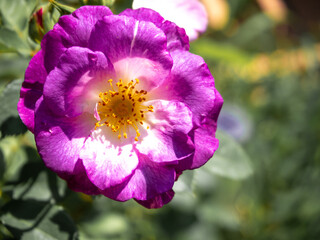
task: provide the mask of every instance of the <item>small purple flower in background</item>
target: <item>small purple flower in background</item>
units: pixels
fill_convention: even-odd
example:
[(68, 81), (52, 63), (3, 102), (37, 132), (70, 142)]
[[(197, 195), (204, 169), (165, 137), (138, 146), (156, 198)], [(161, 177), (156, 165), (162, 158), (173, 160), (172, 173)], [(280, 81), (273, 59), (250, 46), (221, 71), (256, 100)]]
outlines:
[(206, 29), (208, 24), (208, 18), (206, 10), (203, 4), (198, 0), (138, 0), (134, 0), (132, 5), (133, 9), (144, 8), (149, 8), (154, 10), (158, 12), (165, 19), (173, 22), (180, 27), (185, 29), (186, 33), (189, 37), (190, 41), (192, 41), (198, 38), (199, 34), (203, 33)]
[(247, 142), (251, 137), (253, 133), (253, 124), (251, 119), (248, 113), (244, 109), (237, 105), (231, 104), (224, 104), (224, 106), (221, 112), (220, 113), (218, 121), (219, 129), (224, 131), (230, 135), (236, 140), (239, 142)]
[(185, 31), (171, 22), (165, 20), (156, 12), (150, 9), (126, 10), (115, 16), (107, 7), (97, 6), (86, 6), (78, 9), (70, 15), (62, 16), (54, 28), (45, 35), (41, 44), (42, 49), (33, 57), (27, 69), (18, 106), (20, 117), (35, 137), (37, 148), (46, 166), (68, 182), (69, 187), (74, 190), (92, 195), (102, 194), (114, 200), (125, 201), (132, 198), (147, 208), (158, 208), (169, 202), (174, 194), (172, 188), (175, 181), (184, 170), (198, 168), (208, 161), (218, 147), (218, 141), (215, 137), (217, 120), (223, 101), (215, 87), (214, 80), (207, 66), (201, 57), (188, 52), (189, 44)]

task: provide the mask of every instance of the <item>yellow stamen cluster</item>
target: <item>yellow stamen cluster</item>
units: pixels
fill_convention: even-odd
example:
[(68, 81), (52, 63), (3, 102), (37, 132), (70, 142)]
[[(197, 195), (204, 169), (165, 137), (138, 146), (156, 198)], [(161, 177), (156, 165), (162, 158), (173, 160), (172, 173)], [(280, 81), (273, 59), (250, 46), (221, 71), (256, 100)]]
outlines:
[(95, 125), (95, 129), (104, 125), (111, 128), (113, 132), (118, 133), (119, 140), (122, 136), (127, 139), (127, 127), (133, 127), (136, 133), (135, 141), (138, 141), (138, 137), (140, 136), (139, 125), (143, 125), (146, 116), (145, 115), (146, 112), (153, 112), (153, 105), (146, 106), (142, 103), (146, 101), (147, 91), (143, 90), (137, 91), (135, 86), (139, 83), (139, 79), (132, 80), (127, 83), (123, 83), (121, 79), (116, 83), (116, 86), (113, 86), (113, 79), (108, 80), (111, 89), (105, 92), (100, 92), (99, 97), (101, 99), (98, 103), (97, 109), (100, 119)]

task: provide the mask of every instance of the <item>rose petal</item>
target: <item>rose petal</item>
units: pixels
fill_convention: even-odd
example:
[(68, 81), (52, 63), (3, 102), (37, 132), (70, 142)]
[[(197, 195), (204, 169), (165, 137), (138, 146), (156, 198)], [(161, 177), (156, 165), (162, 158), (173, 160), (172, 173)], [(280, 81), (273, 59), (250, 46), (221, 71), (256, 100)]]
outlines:
[(194, 155), (193, 155), (188, 158), (179, 161), (178, 166), (176, 166), (176, 171), (181, 172), (188, 169), (194, 169), (199, 167), (203, 165), (212, 157), (214, 153), (217, 149), (219, 145), (219, 141), (215, 137), (215, 135), (213, 129), (208, 127), (201, 127), (196, 129), (195, 129), (193, 133), (192, 134), (192, 138), (195, 145), (195, 151)]
[(115, 192), (115, 188), (109, 189), (102, 193), (113, 199), (120, 201), (125, 201), (134, 198), (138, 200), (146, 200), (154, 198), (159, 195), (172, 189), (174, 183), (175, 177), (175, 171), (172, 167), (161, 166), (160, 164), (153, 162), (146, 156), (139, 154), (139, 165), (130, 179), (123, 185), (118, 186)]
[(94, 112), (95, 106), (99, 99), (99, 92), (105, 90), (109, 85), (107, 80), (114, 76), (114, 70), (112, 65), (102, 52), (93, 52), (89, 49), (78, 47), (71, 47), (66, 52), (61, 55), (59, 64), (48, 76), (44, 86), (44, 97), (52, 111), (59, 115), (64, 116), (73, 117), (79, 115), (83, 112), (86, 111), (93, 114)]
[(194, 152), (194, 147), (188, 136), (189, 131), (192, 129), (192, 114), (188, 108), (181, 102), (158, 100), (153, 101), (149, 101), (148, 104), (152, 104), (154, 108), (154, 112), (147, 114), (147, 122), (150, 127), (147, 136), (142, 137), (141, 143), (137, 144), (137, 150), (148, 157), (152, 161), (160, 163), (164, 163), (173, 162), (187, 157)]
[(159, 208), (163, 207), (163, 205), (167, 204), (171, 201), (175, 194), (173, 190), (168, 190), (170, 191), (157, 195), (155, 198), (143, 201), (139, 200), (136, 200), (138, 203), (147, 208), (151, 209), (155, 208)]
[(35, 138), (38, 150), (47, 167), (58, 173), (65, 174), (73, 173), (81, 150), (84, 144), (85, 140), (89, 135), (94, 126), (95, 120), (92, 115), (84, 115), (74, 118), (68, 118), (60, 117), (51, 112), (41, 97), (36, 104), (35, 117)]
[(106, 127), (101, 129), (101, 127), (94, 131), (86, 141), (80, 155), (90, 181), (102, 190), (115, 186), (123, 182), (132, 175), (133, 171), (135, 170), (139, 163), (137, 155), (134, 150), (132, 144), (128, 144), (124, 141), (117, 139), (115, 133), (111, 131), (111, 129)]
[(44, 67), (43, 60), (43, 55), (41, 49), (31, 60), (25, 74), (25, 78), (20, 91), (20, 97), (17, 108), (21, 119), (31, 132), (34, 132), (34, 115), (35, 105), (37, 101), (42, 95), (43, 87), (47, 74), (47, 73)]
[(75, 167), (73, 174), (60, 174), (59, 176), (67, 181), (68, 187), (72, 190), (77, 192), (81, 192), (90, 195), (96, 195), (101, 194), (100, 190), (90, 181), (87, 175), (83, 165), (82, 161), (79, 159), (76, 164)]
[[(142, 83), (144, 90), (151, 91), (149, 89), (159, 85), (168, 75), (172, 66), (172, 60), (166, 48), (166, 37), (164, 33), (152, 23), (144, 21), (138, 21), (132, 17), (122, 16), (109, 16), (96, 23), (90, 39), (90, 48), (104, 53), (111, 61), (115, 66), (117, 74), (119, 78), (129, 78), (124, 80), (126, 81), (138, 78)], [(146, 72), (141, 70), (145, 68)], [(149, 75), (152, 71), (153, 70), (153, 74)], [(137, 62), (139, 66), (135, 66)], [(135, 75), (127, 73), (135, 73)]]
[(192, 138), (195, 145), (195, 151), (194, 155), (190, 157), (179, 162), (176, 168), (177, 171), (182, 171), (188, 169), (192, 169), (197, 168), (201, 166), (206, 163), (210, 159), (211, 159), (214, 153), (218, 148), (219, 144), (219, 140), (215, 138), (215, 134), (217, 127), (217, 119), (223, 104), (223, 100), (219, 92), (215, 90), (215, 96), (216, 96), (214, 108), (212, 110), (209, 114), (209, 117), (203, 118), (201, 122), (201, 126), (190, 133), (190, 137)]
[(180, 101), (184, 103), (189, 107), (193, 114), (193, 121), (199, 125), (202, 118), (206, 116), (211, 112), (215, 105), (215, 87), (214, 80), (207, 65), (201, 57), (190, 53), (186, 51), (175, 51), (171, 53), (174, 60), (174, 65), (172, 69), (171, 74), (165, 82), (157, 89), (153, 92), (153, 96), (164, 99), (171, 99)]
[(129, 9), (124, 10), (123, 12), (118, 15), (124, 15), (133, 17), (138, 20), (141, 21), (149, 21), (153, 23), (163, 31), (167, 37), (167, 47), (169, 51), (172, 51), (178, 49), (185, 50), (189, 50), (189, 39), (187, 35), (186, 34), (184, 29), (179, 27), (174, 23), (169, 21), (167, 21), (157, 12), (150, 9), (144, 8), (140, 8), (135, 10)]
[(58, 63), (60, 57), (63, 52), (68, 48), (73, 46), (88, 47), (88, 42), (92, 30), (97, 21), (101, 19), (105, 16), (112, 15), (110, 9), (104, 6), (83, 6), (75, 11), (70, 15), (64, 15), (60, 17), (58, 23), (55, 25), (53, 30), (48, 32), (44, 37), (42, 41), (41, 46), (44, 52), (45, 66), (49, 73)]

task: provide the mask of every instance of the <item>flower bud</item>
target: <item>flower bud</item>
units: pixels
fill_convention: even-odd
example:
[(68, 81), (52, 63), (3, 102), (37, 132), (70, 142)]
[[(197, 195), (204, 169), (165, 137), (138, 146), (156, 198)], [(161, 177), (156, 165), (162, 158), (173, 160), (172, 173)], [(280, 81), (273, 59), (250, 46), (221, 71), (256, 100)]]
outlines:
[(48, 3), (49, 4), (43, 5), (36, 10), (33, 14), (29, 22), (29, 35), (34, 42), (40, 43), (44, 35), (53, 28), (54, 24), (56, 24), (57, 23), (60, 16), (59, 12), (52, 4)]
[(43, 23), (43, 7), (41, 7), (41, 8), (35, 11), (32, 16), (29, 22), (29, 35), (33, 41), (40, 43), (45, 33)]

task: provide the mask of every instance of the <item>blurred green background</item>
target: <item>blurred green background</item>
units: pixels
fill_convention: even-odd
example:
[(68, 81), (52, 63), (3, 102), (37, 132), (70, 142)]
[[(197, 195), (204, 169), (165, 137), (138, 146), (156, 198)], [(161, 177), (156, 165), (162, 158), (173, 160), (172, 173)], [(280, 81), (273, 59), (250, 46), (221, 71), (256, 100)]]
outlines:
[[(191, 52), (202, 56), (208, 64), (216, 82), (216, 86), (225, 101), (219, 121), (220, 148), (212, 159), (202, 168), (184, 173), (175, 186), (176, 195), (173, 201), (162, 209), (154, 210), (145, 209), (133, 201), (121, 203), (102, 197), (93, 197), (73, 192), (67, 188), (65, 182), (45, 168), (35, 149), (33, 138), (19, 119), (16, 108), (24, 72), (30, 59), (39, 48), (39, 41), (45, 32), (50, 29), (62, 13), (67, 13), (70, 7), (78, 7), (82, 4), (103, 4), (111, 6), (114, 0), (60, 1), (60, 12), (46, 1), (26, 0), (0, 0), (0, 124), (1, 128), (0, 151), (0, 239), (109, 239), (172, 239), (195, 240), (199, 239), (226, 240), (244, 239), (261, 240), (320, 240), (320, 67), (320, 5), (318, 0), (203, 0), (209, 14), (209, 30), (191, 45)], [(43, 29), (36, 28), (33, 14), (41, 5), (45, 7), (45, 25)], [(115, 13), (132, 6), (130, 0), (118, 0), (112, 8)]]

